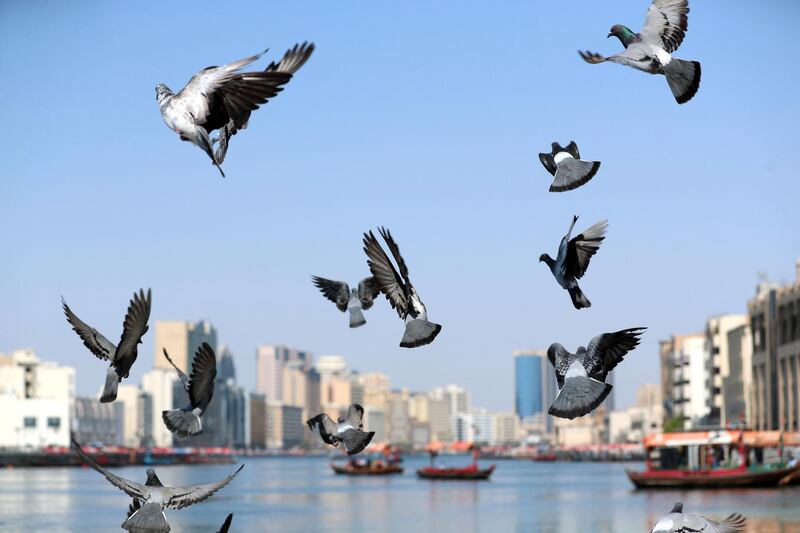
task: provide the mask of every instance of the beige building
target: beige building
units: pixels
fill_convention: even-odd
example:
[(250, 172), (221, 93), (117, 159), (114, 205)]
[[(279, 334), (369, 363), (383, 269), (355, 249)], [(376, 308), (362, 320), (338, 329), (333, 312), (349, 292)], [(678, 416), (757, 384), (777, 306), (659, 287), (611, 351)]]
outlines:
[(748, 315), (740, 314), (727, 314), (713, 317), (706, 322), (705, 334), (706, 342), (706, 354), (707, 404), (708, 418), (707, 425), (725, 425), (723, 404), (724, 400), (723, 391), (723, 380), (730, 375), (731, 355), (728, 343), (728, 333), (732, 330), (748, 324)]
[(268, 402), (283, 402), (283, 387), (284, 367), (289, 363), (297, 364), (305, 373), (311, 370), (314, 356), (309, 352), (281, 345), (266, 345), (257, 347), (256, 352), (256, 392), (264, 394)]
[(211, 323), (207, 321), (202, 321), (195, 323), (184, 321), (156, 321), (155, 326), (154, 361), (154, 368), (159, 368), (173, 370), (163, 353), (164, 348), (177, 367), (187, 373), (191, 370), (191, 361), (195, 352), (206, 341), (212, 348), (217, 349), (217, 332)]
[(722, 381), (722, 426), (741, 426), (750, 427), (753, 418), (752, 407), (752, 389), (753, 385), (752, 372), (752, 337), (748, 323), (728, 331), (729, 373)]
[(708, 414), (708, 373), (706, 339), (704, 332), (695, 334), (674, 335), (665, 341), (661, 341), (660, 352), (662, 359), (662, 368), (667, 367), (667, 380), (662, 374), (662, 394), (666, 394), (666, 418), (679, 418), (686, 430), (701, 423)]
[(493, 445), (508, 445), (519, 444), (521, 437), (519, 417), (514, 413), (498, 413), (493, 415), (494, 435)]
[(637, 389), (635, 405), (624, 410), (610, 412), (609, 418), (609, 443), (640, 443), (645, 436), (663, 431), (663, 421), (664, 417), (660, 386), (655, 384), (644, 384)]
[(377, 372), (371, 372), (369, 373), (359, 374), (356, 378), (362, 389), (363, 401), (363, 406), (372, 406), (385, 411), (386, 404), (390, 388), (390, 379), (387, 375)]
[(117, 398), (114, 404), (116, 410), (117, 428), (117, 433), (116, 438), (119, 445), (130, 447), (138, 447), (141, 442), (141, 435), (139, 431), (139, 423), (140, 390), (138, 386), (122, 383), (118, 387), (118, 391)]
[(439, 441), (447, 443), (453, 441), (452, 426), (450, 416), (450, 403), (447, 399), (441, 398), (436, 398), (429, 396), (427, 403), (427, 418), (430, 428), (431, 439), (435, 441)]

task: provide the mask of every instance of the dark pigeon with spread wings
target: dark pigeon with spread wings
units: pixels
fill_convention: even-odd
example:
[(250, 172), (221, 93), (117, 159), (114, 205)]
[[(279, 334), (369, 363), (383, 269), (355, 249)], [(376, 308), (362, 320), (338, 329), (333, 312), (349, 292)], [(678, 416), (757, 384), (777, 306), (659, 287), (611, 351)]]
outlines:
[(360, 404), (351, 404), (348, 409), (346, 417), (340, 417), (336, 423), (326, 414), (322, 413), (310, 419), (306, 423), (312, 432), (318, 434), (322, 441), (326, 444), (336, 447), (343, 443), (348, 455), (353, 455), (362, 452), (373, 438), (374, 432), (363, 432), (363, 416), (364, 410)]
[[(220, 67), (212, 66), (197, 73), (178, 94), (174, 94), (165, 84), (159, 84), (156, 88), (156, 98), (166, 125), (178, 134), (181, 140), (188, 141), (204, 150), (224, 177), (221, 165), (225, 158), (230, 138), (240, 130), (246, 128), (252, 112), (282, 91), (283, 87), (310, 57), (315, 47), (313, 43), (301, 43), (288, 50), (279, 63), (271, 62), (264, 71), (242, 72), (243, 68), (260, 58), (266, 51)], [(219, 139), (211, 139), (210, 134), (214, 131), (219, 131)], [(219, 143), (215, 153), (212, 148), (215, 142)]]
[(585, 274), (591, 259), (597, 251), (605, 237), (608, 225), (607, 221), (603, 220), (593, 225), (572, 239), (571, 232), (579, 217), (574, 216), (567, 234), (562, 238), (557, 256), (555, 260), (547, 254), (542, 254), (539, 259), (540, 262), (545, 262), (560, 286), (567, 290), (576, 309), (590, 307), (591, 303), (581, 290), (577, 281)]
[(138, 355), (138, 347), (142, 338), (149, 328), (147, 324), (149, 319), (151, 303), (151, 293), (149, 288), (147, 294), (142, 290), (134, 295), (130, 302), (123, 324), (123, 331), (118, 346), (112, 343), (98, 331), (81, 320), (72, 311), (62, 297), (62, 306), (68, 322), (81, 339), (86, 347), (99, 359), (110, 362), (103, 391), (99, 400), (104, 403), (111, 402), (116, 399), (118, 387), (121, 380), (129, 377), (130, 370)]
[(169, 430), (180, 437), (189, 437), (199, 435), (202, 431), (202, 424), (201, 417), (212, 400), (217, 372), (216, 367), (216, 356), (210, 345), (204, 342), (197, 350), (192, 361), (191, 377), (187, 377), (173, 362), (164, 349), (164, 355), (177, 372), (185, 389), (189, 396), (190, 404), (181, 409), (166, 410), (162, 412), (163, 421)]
[(349, 324), (352, 329), (364, 325), (366, 321), (362, 312), (371, 308), (375, 299), (380, 292), (376, 279), (372, 276), (362, 279), (359, 283), (357, 289), (351, 289), (346, 282), (336, 281), (312, 275), (312, 282), (326, 298), (336, 304), (337, 309), (343, 312), (349, 311)]
[(636, 348), (640, 341), (639, 337), (647, 328), (632, 328), (600, 335), (592, 339), (587, 348), (580, 346), (575, 354), (569, 353), (560, 343), (553, 343), (548, 350), (548, 358), (554, 368), (559, 389), (558, 395), (549, 409), (549, 414), (562, 418), (571, 419), (588, 414), (600, 405), (612, 389), (612, 385), (605, 383), (606, 375), (621, 362), (626, 354)]
[(408, 348), (421, 346), (431, 343), (441, 330), (441, 325), (428, 321), (426, 308), (411, 282), (406, 264), (400, 253), (399, 248), (388, 230), (380, 227), (379, 231), (397, 264), (396, 268), (372, 232), (365, 233), (363, 237), (364, 250), (368, 258), (367, 262), (380, 290), (405, 323), (405, 330), (399, 346)]
[(600, 161), (584, 161), (580, 159), (580, 154), (576, 143), (572, 140), (566, 147), (562, 147), (558, 142), (552, 142), (551, 153), (539, 153), (539, 159), (545, 168), (554, 178), (550, 187), (550, 192), (562, 192), (575, 189), (585, 184), (595, 176), (600, 166)]

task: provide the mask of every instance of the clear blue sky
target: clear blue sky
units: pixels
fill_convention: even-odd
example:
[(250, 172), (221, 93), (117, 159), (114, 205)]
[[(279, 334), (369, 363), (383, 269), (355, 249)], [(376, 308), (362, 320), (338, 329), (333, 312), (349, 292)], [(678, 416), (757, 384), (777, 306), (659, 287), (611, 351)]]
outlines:
[[(0, 351), (33, 346), (43, 358), (77, 367), (78, 392), (92, 395), (101, 384), (106, 367), (87, 352), (65, 322), (58, 301), (62, 294), (80, 316), (117, 341), (127, 300), (139, 286), (154, 289), (152, 319), (210, 319), (234, 353), (243, 385), (252, 387), (256, 344), (283, 343), (347, 358), (353, 368), (390, 373), (394, 385), (423, 389), (454, 381), (472, 390), (475, 404), (509, 411), (513, 404), (512, 349), (560, 342), (572, 350), (599, 332), (648, 325), (644, 343), (615, 371), (618, 403), (630, 402), (638, 383), (658, 381), (657, 341), (671, 333), (699, 330), (711, 314), (743, 311), (761, 270), (776, 281), (792, 279), (800, 245), (797, 210), (800, 191), (797, 168), (798, 64), (794, 57), (800, 5), (795, 2), (693, 2), (688, 34), (677, 56), (703, 62), (703, 80), (697, 97), (682, 107), (674, 102), (665, 80), (611, 64), (588, 66), (575, 53), (580, 48), (611, 54), (621, 46), (605, 36), (614, 22), (640, 28), (648, 1), (611, 2), (489, 2), (301, 3), (154, 2), (3, 2), (0, 6), (0, 93), (2, 161), (0, 189)], [(222, 180), (200, 150), (178, 140), (163, 124), (155, 100), (154, 85), (163, 81), (177, 91), (197, 70), (271, 48), (269, 60), (303, 39), (316, 42), (318, 50), (282, 94), (254, 114), (250, 127), (232, 140)], [(386, 224), (396, 237), (432, 319), (445, 326), (435, 344), (412, 351), (398, 348), (403, 326), (383, 300), (367, 313), (368, 326), (349, 331), (345, 318), (309, 283), (310, 274), (355, 281), (367, 273), (360, 233)], [(578, 313), (537, 256), (553, 254), (574, 213), (581, 215), (578, 230), (608, 217), (609, 235), (581, 284), (594, 306)], [(604, 162), (589, 185), (567, 194), (548, 194), (549, 177), (536, 158), (553, 140), (578, 142), (585, 158)], [(135, 382), (153, 363), (152, 329), (131, 374)]]

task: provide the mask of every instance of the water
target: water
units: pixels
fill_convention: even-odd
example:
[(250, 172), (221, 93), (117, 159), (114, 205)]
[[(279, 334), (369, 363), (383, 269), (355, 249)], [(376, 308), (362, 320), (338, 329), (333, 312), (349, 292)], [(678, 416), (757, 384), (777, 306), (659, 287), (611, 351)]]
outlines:
[[(733, 512), (745, 513), (751, 520), (750, 533), (800, 533), (800, 488), (704, 491), (634, 491), (624, 473), (625, 465), (585, 463), (536, 463), (525, 461), (499, 461), (490, 482), (447, 482), (418, 480), (412, 471), (428, 462), (424, 457), (412, 457), (405, 460), (406, 473), (400, 476), (365, 478), (334, 476), (324, 458), (283, 458), (247, 459), (245, 468), (233, 483), (204, 502), (180, 511), (166, 511), (173, 531), (215, 533), (229, 512), (235, 513), (231, 532), (258, 531), (289, 533), (330, 532), (432, 533), (457, 532), (517, 533), (530, 532), (630, 533), (649, 532), (657, 516), (669, 510), (676, 501), (683, 501), (688, 510), (719, 518)], [(120, 527), (130, 500), (95, 471), (78, 467), (0, 470), (0, 532), (122, 531)], [(156, 469), (163, 483), (178, 485), (208, 482), (223, 478), (234, 468), (230, 465), (170, 466)], [(145, 479), (144, 467), (114, 468), (116, 474), (141, 482)], [(454, 464), (467, 462), (466, 458), (447, 459)]]

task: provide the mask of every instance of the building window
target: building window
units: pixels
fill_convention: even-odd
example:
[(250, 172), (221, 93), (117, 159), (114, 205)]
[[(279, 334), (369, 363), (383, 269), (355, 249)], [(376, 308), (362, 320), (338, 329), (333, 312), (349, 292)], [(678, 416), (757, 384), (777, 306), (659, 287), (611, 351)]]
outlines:
[(36, 418), (34, 417), (24, 417), (23, 422), (24, 427), (27, 428), (36, 428)]
[(61, 423), (60, 417), (48, 417), (47, 422), (47, 426), (48, 428), (56, 430), (60, 429)]

